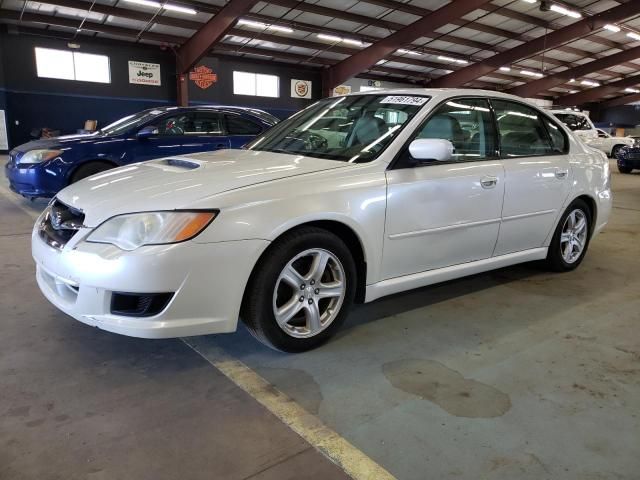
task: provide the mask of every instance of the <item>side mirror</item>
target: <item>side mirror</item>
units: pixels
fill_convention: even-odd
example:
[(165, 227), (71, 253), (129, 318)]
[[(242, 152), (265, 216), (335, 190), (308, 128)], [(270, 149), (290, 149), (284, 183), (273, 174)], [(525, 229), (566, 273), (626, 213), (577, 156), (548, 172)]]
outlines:
[(417, 160), (420, 163), (435, 161), (445, 162), (452, 159), (454, 151), (454, 146), (449, 140), (441, 139), (417, 139), (412, 141), (409, 147), (409, 152), (413, 159)]
[(139, 139), (145, 139), (158, 135), (159, 131), (157, 127), (150, 126), (146, 126), (141, 129), (137, 132), (136, 137)]

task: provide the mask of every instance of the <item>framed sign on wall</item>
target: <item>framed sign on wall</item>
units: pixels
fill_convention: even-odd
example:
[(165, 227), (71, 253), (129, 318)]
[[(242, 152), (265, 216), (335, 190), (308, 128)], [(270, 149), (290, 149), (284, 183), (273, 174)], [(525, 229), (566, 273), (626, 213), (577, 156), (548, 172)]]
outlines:
[(312, 99), (312, 81), (303, 80), (291, 79), (291, 97), (295, 98), (299, 98)]
[(139, 84), (157, 86), (161, 86), (160, 64), (135, 61), (128, 61), (129, 83), (134, 84)]

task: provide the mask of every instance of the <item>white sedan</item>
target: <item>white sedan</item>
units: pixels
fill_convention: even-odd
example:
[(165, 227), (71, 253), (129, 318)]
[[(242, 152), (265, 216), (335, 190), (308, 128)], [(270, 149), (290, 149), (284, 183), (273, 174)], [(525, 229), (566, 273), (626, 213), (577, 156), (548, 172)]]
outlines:
[[(545, 260), (554, 271), (569, 271), (581, 264), (590, 241), (607, 223), (612, 203), (608, 162), (603, 154), (580, 143), (558, 120), (518, 97), (480, 90), (408, 89), (335, 97), (321, 100), (252, 141), (244, 150), (228, 150), (157, 160), (123, 167), (87, 178), (61, 191), (39, 218), (33, 230), (32, 247), (40, 289), (55, 306), (80, 321), (113, 332), (150, 339), (236, 331), (239, 317), (261, 342), (283, 351), (301, 351), (315, 347), (336, 332), (354, 302), (369, 302), (386, 295), (522, 262)], [(341, 122), (323, 122), (323, 129), (313, 129), (322, 118), (340, 118)], [(333, 128), (339, 128), (344, 140), (336, 143)]]

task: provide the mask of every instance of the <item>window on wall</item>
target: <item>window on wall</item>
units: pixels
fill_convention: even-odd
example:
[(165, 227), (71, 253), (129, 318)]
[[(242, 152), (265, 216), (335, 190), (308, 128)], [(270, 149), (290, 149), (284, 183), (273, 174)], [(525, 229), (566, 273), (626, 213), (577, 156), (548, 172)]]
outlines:
[(272, 97), (276, 98), (279, 97), (279, 80), (278, 76), (272, 75), (258, 74), (249, 72), (233, 71), (233, 92), (237, 95), (242, 95)]
[(108, 56), (37, 47), (35, 48), (36, 68), (38, 77), (92, 82), (101, 83), (110, 83), (110, 67)]

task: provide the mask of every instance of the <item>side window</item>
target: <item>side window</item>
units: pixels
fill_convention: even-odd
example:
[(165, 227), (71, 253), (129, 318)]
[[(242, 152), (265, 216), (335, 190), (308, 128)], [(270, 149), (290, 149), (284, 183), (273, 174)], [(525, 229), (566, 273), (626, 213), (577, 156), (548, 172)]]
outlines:
[(240, 115), (225, 114), (226, 127), (229, 135), (256, 135), (262, 132), (262, 127), (252, 121), (245, 118)]
[(155, 121), (152, 125), (153, 127), (157, 128), (158, 135), (163, 136), (180, 135), (184, 134), (190, 119), (190, 114), (179, 114), (181, 115), (165, 116)]
[(455, 148), (453, 158), (460, 161), (478, 160), (495, 157), (496, 145), (494, 129), (491, 113), (488, 102), (483, 99), (453, 99), (440, 106), (435, 112), (419, 130), (416, 139), (445, 139), (450, 141)]
[(554, 123), (550, 120), (543, 116), (543, 121), (548, 131), (551, 138), (553, 149), (555, 153), (566, 153), (567, 145), (567, 139), (565, 135), (560, 128)]
[(513, 157), (546, 155), (555, 153), (543, 122), (543, 115), (533, 108), (518, 103), (501, 100), (492, 100), (499, 131), (501, 155), (505, 157)]
[(195, 112), (190, 118), (185, 127), (185, 134), (199, 134), (220, 135), (223, 133), (222, 124), (222, 115), (214, 112)]

